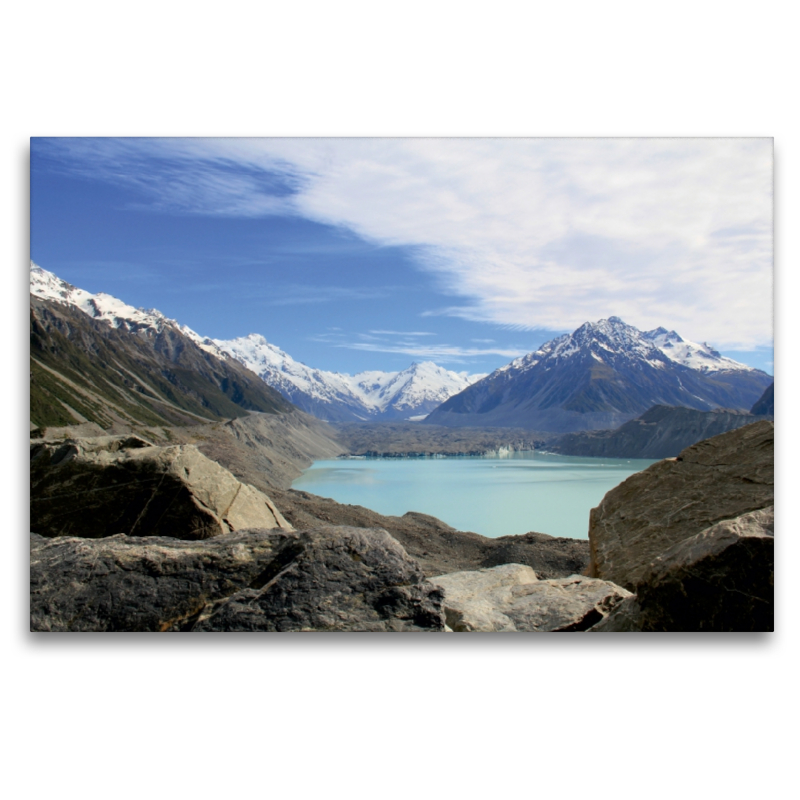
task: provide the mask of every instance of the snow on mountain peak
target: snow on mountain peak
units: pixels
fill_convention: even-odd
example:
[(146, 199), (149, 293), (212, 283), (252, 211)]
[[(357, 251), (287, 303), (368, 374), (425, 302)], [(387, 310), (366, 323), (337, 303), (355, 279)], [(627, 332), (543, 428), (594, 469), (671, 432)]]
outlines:
[(684, 339), (674, 331), (666, 331), (663, 327), (658, 328), (641, 334), (642, 338), (650, 342), (672, 361), (705, 373), (710, 373), (728, 370), (755, 371), (753, 368), (729, 358), (722, 356), (717, 350), (705, 343), (700, 344)]
[[(367, 371), (352, 375), (315, 369), (299, 362), (257, 333), (229, 340), (206, 338), (155, 309), (135, 308), (106, 293), (91, 294), (64, 281), (30, 261), (30, 292), (36, 296), (74, 306), (93, 318), (136, 333), (159, 334), (166, 326), (176, 329), (205, 350), (222, 359), (233, 357), (302, 408), (325, 418), (328, 409), (339, 409), (337, 418), (369, 419), (378, 416), (406, 417), (429, 411), (485, 376), (447, 370), (432, 362), (415, 362), (399, 372)], [(618, 359), (644, 360), (654, 368), (663, 368), (671, 362), (707, 373), (729, 370), (753, 371), (750, 367), (722, 356), (708, 344), (695, 344), (662, 327), (646, 332), (640, 331), (615, 315), (605, 319), (585, 323), (571, 334), (565, 334), (544, 344), (536, 351), (523, 356), (498, 369), (495, 373), (524, 372), (543, 362), (558, 362), (587, 354), (599, 362)]]
[(674, 331), (667, 331), (663, 326), (644, 333), (616, 316), (612, 316), (607, 319), (584, 323), (571, 334), (565, 334), (544, 344), (536, 351), (518, 358), (501, 368), (496, 372), (524, 372), (547, 360), (561, 360), (584, 355), (589, 355), (599, 362), (621, 358), (642, 359), (654, 368), (662, 369), (671, 362), (707, 373), (729, 370), (754, 371), (751, 367), (723, 356), (711, 346), (686, 340)]
[(222, 359), (227, 358), (213, 342), (155, 309), (134, 308), (113, 296), (102, 292), (94, 294), (74, 286), (30, 261), (30, 293), (36, 296), (76, 307), (92, 318), (106, 323), (116, 328), (122, 327), (130, 332), (143, 332), (150, 335), (159, 333), (166, 327), (172, 327), (195, 342), (198, 346)]
[(388, 413), (400, 415), (405, 411), (429, 410), (484, 376), (478, 375), (470, 376), (449, 371), (431, 362), (415, 362), (400, 372), (366, 371), (354, 375), (315, 369), (300, 363), (258, 334), (251, 335), (230, 340), (214, 340), (216, 345), (253, 371), (295, 403), (302, 404), (308, 400), (320, 404), (336, 404), (346, 407), (352, 414), (364, 419)]

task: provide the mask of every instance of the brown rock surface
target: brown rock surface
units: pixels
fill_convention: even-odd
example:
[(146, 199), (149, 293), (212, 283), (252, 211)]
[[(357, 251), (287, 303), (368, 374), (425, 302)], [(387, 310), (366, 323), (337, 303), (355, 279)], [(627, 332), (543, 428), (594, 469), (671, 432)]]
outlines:
[(192, 445), (154, 446), (137, 436), (107, 436), (59, 442), (31, 440), (31, 530), (46, 536), (77, 535), (86, 538), (98, 538), (120, 533), (149, 536), (167, 535), (183, 539), (204, 539), (248, 527), (292, 529), (268, 496), (236, 479), (229, 471), (207, 458)]
[(668, 549), (647, 569), (637, 585), (635, 602), (618, 608), (593, 631), (772, 631), (774, 615), (774, 509), (770, 507), (718, 523)]
[(701, 442), (685, 449), (677, 458), (662, 461), (629, 478), (606, 495), (600, 505), (591, 511), (589, 533), (591, 556), (589, 575), (612, 581), (633, 591), (655, 559), (671, 547), (695, 535), (714, 524), (773, 504), (774, 422), (762, 421)]

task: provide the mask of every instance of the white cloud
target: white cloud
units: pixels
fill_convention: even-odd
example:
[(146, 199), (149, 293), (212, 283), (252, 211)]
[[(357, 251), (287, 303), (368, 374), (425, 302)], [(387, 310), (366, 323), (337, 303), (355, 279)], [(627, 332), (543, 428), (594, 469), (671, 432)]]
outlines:
[(524, 355), (527, 351), (520, 349), (498, 347), (494, 348), (467, 348), (445, 344), (439, 345), (425, 345), (414, 342), (403, 342), (396, 344), (381, 342), (363, 341), (359, 342), (345, 342), (334, 344), (334, 347), (370, 352), (404, 354), (424, 359), (446, 359), (450, 361), (461, 361), (479, 356), (498, 355), (511, 359)]
[[(464, 347), (446, 344), (423, 343), (413, 337), (422, 336), (435, 336), (436, 334), (425, 332), (404, 332), (372, 330), (367, 333), (360, 332), (351, 334), (335, 333), (323, 333), (308, 337), (310, 341), (324, 343), (334, 347), (367, 352), (401, 354), (423, 359), (437, 359), (466, 362), (471, 358), (497, 355), (511, 359), (524, 355), (528, 350), (512, 346), (495, 344), (493, 340), (472, 340), (476, 342), (494, 345), (490, 347)], [(405, 337), (409, 338), (388, 339), (380, 334)]]
[[(520, 328), (571, 329), (585, 321), (616, 315), (643, 329), (663, 324), (694, 340), (705, 340), (725, 349), (749, 349), (772, 341), (772, 144), (770, 139), (210, 139), (71, 142), (68, 146), (93, 148), (93, 170), (104, 163), (118, 176), (141, 148), (179, 160), (173, 168), (177, 176), (159, 201), (193, 212), (255, 215), (292, 212), (322, 222), (343, 226), (376, 243), (417, 247), (420, 268), (434, 275), (441, 288), (463, 302), (429, 311)], [(279, 172), (295, 194), (276, 196), (265, 189), (257, 175)]]

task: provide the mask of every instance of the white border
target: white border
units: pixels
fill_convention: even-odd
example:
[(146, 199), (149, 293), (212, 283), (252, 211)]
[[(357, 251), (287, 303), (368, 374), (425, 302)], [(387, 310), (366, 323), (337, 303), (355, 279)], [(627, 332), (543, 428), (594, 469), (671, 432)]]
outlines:
[[(244, 790), (312, 792), (385, 797), (580, 790), (600, 799), (635, 791), (652, 796), (780, 796), (789, 784), (790, 722), (797, 713), (797, 641), (789, 603), (794, 550), (791, 506), (784, 502), (796, 429), (791, 413), (795, 284), (798, 156), (795, 26), (780, 3), (692, 2), (649, 4), (625, 2), (552, 4), (407, 3), (191, 4), (39, 3), (5, 13), (2, 241), (11, 245), (5, 261), (4, 373), (12, 378), (14, 457), (5, 459), (7, 502), (14, 510), (4, 562), (4, 685), (10, 699), (4, 714), (11, 794), (42, 798), (52, 791), (80, 791), (83, 797), (212, 796)], [(21, 303), (28, 252), (28, 136), (29, 135), (710, 135), (775, 136), (779, 444), (778, 634), (759, 637), (650, 637), (646, 641), (573, 637), (229, 637), (208, 642), (138, 636), (35, 637), (26, 632), (27, 550), (18, 538), (24, 525), (25, 338)]]

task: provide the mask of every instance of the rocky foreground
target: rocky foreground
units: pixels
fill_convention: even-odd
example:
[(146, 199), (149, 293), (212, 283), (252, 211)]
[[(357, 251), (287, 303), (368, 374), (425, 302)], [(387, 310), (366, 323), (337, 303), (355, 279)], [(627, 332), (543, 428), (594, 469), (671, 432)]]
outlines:
[(764, 421), (707, 440), (628, 479), (605, 497), (592, 516), (589, 543), (537, 534), (491, 540), (454, 530), (425, 514), (391, 518), (305, 494), (249, 485), (189, 444), (156, 446), (138, 437), (95, 437), (78, 441), (32, 440), (31, 629), (39, 631), (315, 631), (568, 631), (773, 630), (773, 423)]
[(120, 534), (103, 540), (31, 536), (31, 625), (33, 630), (121, 631), (444, 631), (443, 591), (424, 579), (420, 567), (391, 536), (380, 530), (333, 527), (292, 533), (273, 530), (245, 530), (200, 542), (191, 542), (165, 537), (130, 537)]

